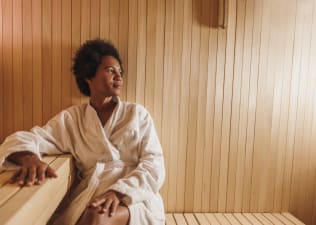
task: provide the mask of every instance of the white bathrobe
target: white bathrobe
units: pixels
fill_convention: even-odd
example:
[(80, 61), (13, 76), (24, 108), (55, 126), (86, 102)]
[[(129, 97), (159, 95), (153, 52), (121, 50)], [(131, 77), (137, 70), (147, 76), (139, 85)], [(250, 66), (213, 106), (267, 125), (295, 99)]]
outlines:
[(163, 225), (165, 220), (163, 203), (159, 192), (165, 177), (165, 172), (162, 149), (154, 127), (153, 121), (147, 110), (138, 104), (123, 102), (117, 98), (117, 105), (108, 121), (103, 127), (93, 107), (89, 104), (71, 107), (63, 111), (53, 118), (43, 127), (33, 127), (30, 132), (19, 131), (8, 137), (0, 147), (0, 161), (2, 168), (6, 157), (13, 152), (24, 151), (30, 151), (41, 157), (41, 154), (59, 154), (68, 153), (72, 154), (76, 162), (76, 166), (82, 179), (72, 194), (70, 203), (64, 212), (54, 224), (74, 225), (92, 197), (104, 193), (108, 190), (114, 190), (126, 195), (122, 201), (128, 206), (130, 213), (130, 225)]

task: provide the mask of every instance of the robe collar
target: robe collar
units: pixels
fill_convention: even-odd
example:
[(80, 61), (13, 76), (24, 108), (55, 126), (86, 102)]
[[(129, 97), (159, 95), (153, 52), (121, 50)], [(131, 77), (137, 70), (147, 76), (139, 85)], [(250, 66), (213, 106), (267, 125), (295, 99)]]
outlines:
[(85, 127), (87, 131), (93, 133), (91, 134), (97, 135), (101, 129), (103, 134), (105, 131), (105, 134), (108, 138), (115, 125), (117, 120), (119, 119), (118, 117), (119, 111), (122, 106), (122, 102), (118, 96), (113, 96), (112, 101), (113, 101), (117, 103), (112, 114), (106, 123), (103, 127), (99, 118), (96, 111), (89, 102), (86, 106), (84, 120)]

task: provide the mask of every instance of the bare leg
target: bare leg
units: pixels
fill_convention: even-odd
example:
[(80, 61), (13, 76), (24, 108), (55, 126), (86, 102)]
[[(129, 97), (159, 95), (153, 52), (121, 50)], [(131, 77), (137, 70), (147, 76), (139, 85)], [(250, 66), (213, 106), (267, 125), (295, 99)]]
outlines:
[(108, 212), (103, 213), (99, 213), (98, 209), (91, 208), (87, 208), (83, 213), (76, 225), (127, 225), (129, 220), (129, 211), (127, 207), (123, 206), (119, 205), (117, 209), (116, 214), (110, 217)]

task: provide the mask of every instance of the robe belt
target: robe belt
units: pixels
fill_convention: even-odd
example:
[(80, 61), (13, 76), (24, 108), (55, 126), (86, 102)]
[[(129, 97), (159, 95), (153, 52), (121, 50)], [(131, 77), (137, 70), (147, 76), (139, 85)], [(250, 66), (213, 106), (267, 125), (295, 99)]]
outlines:
[(115, 167), (136, 167), (137, 165), (137, 163), (133, 162), (128, 162), (120, 160), (112, 160), (114, 161), (110, 161), (104, 162), (104, 169), (106, 170), (111, 169)]

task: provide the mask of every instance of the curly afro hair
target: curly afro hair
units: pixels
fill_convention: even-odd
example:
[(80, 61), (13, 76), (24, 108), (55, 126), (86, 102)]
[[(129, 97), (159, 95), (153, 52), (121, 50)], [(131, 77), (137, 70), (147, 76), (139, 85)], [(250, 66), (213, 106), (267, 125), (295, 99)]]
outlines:
[(118, 51), (110, 41), (106, 41), (101, 39), (95, 39), (93, 40), (89, 40), (84, 43), (77, 51), (75, 55), (73, 64), (72, 69), (74, 75), (79, 89), (81, 93), (87, 96), (90, 96), (90, 90), (86, 79), (90, 79), (94, 77), (98, 68), (102, 61), (103, 57), (108, 56), (112, 56), (117, 59), (123, 71), (122, 65), (122, 61)]

